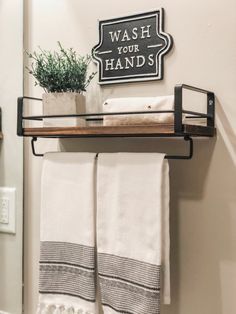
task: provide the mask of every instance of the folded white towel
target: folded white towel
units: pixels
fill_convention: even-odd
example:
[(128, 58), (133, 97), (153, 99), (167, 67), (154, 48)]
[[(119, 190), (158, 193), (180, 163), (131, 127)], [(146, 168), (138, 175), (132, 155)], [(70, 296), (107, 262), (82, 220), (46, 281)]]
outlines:
[(164, 269), (164, 303), (170, 303), (169, 264), (169, 190), (168, 163), (164, 158), (164, 154), (148, 153), (118, 153), (114, 154), (99, 154), (98, 161), (97, 186), (97, 234), (98, 270), (104, 314), (121, 313), (154, 314), (160, 313), (160, 283), (161, 269)]
[[(107, 99), (103, 104), (103, 112), (106, 113), (116, 112), (137, 111), (147, 111), (170, 110), (174, 110), (174, 97), (172, 94), (171, 96), (151, 97), (139, 97), (121, 98), (117, 98)], [(173, 123), (174, 117), (173, 113), (166, 113), (154, 114), (148, 113), (150, 114), (133, 114), (108, 116), (104, 116), (103, 122), (104, 126), (127, 125), (132, 125), (164, 123)]]
[(207, 124), (207, 119), (203, 118), (190, 118), (184, 117), (183, 122), (185, 124), (195, 125), (206, 126)]
[(94, 213), (94, 180), (95, 154), (91, 153), (50, 153), (45, 155), (43, 163), (42, 180), (41, 223), (40, 273), (40, 291), (38, 313), (43, 314), (57, 314), (61, 313), (65, 314), (69, 313), (80, 314), (95, 314), (95, 236)]

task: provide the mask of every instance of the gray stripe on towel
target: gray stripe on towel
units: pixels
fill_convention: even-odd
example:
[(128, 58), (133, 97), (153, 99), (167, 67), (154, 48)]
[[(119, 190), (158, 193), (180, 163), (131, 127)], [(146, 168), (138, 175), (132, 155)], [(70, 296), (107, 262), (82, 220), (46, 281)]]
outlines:
[(98, 253), (98, 260), (99, 280), (101, 291), (102, 304), (113, 309), (115, 311), (119, 313), (136, 314), (160, 314), (160, 284), (161, 266), (148, 263), (124, 257), (113, 255), (112, 254)]
[(49, 241), (41, 241), (40, 246), (40, 262), (50, 262), (54, 261), (61, 262), (65, 262), (90, 268), (94, 268), (95, 248), (90, 246), (87, 246), (79, 244), (63, 242)]
[(102, 253), (98, 253), (98, 263), (99, 273), (104, 275), (117, 277), (121, 278), (125, 280), (129, 280), (140, 284), (151, 287), (156, 288), (160, 286), (160, 270), (161, 266), (136, 260), (129, 258), (118, 256), (112, 254)]
[(73, 296), (95, 303), (95, 249), (92, 247), (71, 243), (50, 241), (45, 241), (41, 242), (40, 263), (39, 291), (43, 294), (59, 294)]

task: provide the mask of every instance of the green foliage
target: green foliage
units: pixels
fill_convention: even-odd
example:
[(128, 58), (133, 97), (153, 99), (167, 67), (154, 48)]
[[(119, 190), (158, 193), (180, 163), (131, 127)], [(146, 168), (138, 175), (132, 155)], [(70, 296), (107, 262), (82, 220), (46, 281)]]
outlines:
[(95, 75), (96, 73), (94, 72), (87, 77), (87, 72), (88, 66), (91, 60), (91, 56), (88, 55), (84, 57), (76, 54), (76, 51), (71, 48), (66, 50), (61, 45), (59, 41), (58, 43), (60, 50), (59, 52), (54, 51), (54, 52), (43, 50), (39, 47), (39, 52), (35, 52), (31, 53), (26, 52), (29, 58), (33, 60), (31, 66), (26, 69), (34, 76), (36, 80), (35, 85), (41, 86), (45, 91), (50, 92), (76, 92), (81, 93), (86, 90), (87, 87)]

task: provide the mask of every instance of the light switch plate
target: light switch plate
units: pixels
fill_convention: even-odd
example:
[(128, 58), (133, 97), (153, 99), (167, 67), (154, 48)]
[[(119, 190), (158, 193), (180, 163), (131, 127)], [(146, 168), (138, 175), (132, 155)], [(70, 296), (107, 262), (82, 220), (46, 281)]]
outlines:
[(15, 188), (5, 187), (0, 187), (0, 232), (7, 233), (15, 233), (15, 198), (16, 190)]

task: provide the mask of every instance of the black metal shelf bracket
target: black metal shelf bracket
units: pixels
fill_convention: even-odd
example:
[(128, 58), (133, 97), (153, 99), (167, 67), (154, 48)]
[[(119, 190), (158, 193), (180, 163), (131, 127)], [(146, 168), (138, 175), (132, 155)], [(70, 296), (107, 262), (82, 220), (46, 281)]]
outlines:
[(165, 158), (168, 159), (175, 159), (175, 160), (177, 159), (188, 160), (192, 158), (193, 154), (193, 140), (190, 136), (186, 136), (185, 135), (184, 140), (189, 142), (189, 147), (188, 154), (184, 155), (166, 155)]
[(33, 137), (31, 140), (31, 146), (33, 155), (37, 157), (42, 157), (45, 155), (43, 154), (36, 153), (35, 149), (35, 145), (34, 145), (37, 140), (37, 137)]
[[(213, 92), (196, 87), (184, 84), (179, 84), (175, 86), (174, 91), (174, 101), (175, 105), (174, 116), (174, 128), (176, 133), (181, 133), (183, 128), (182, 121), (182, 114), (184, 113), (193, 114), (193, 117), (203, 118), (207, 118), (207, 126), (209, 127), (213, 127), (214, 129), (215, 123), (215, 96)], [(206, 114), (185, 110), (183, 108), (183, 90), (189, 90), (198, 93), (205, 94), (207, 97), (207, 112)], [(192, 116), (188, 116), (189, 119)]]

